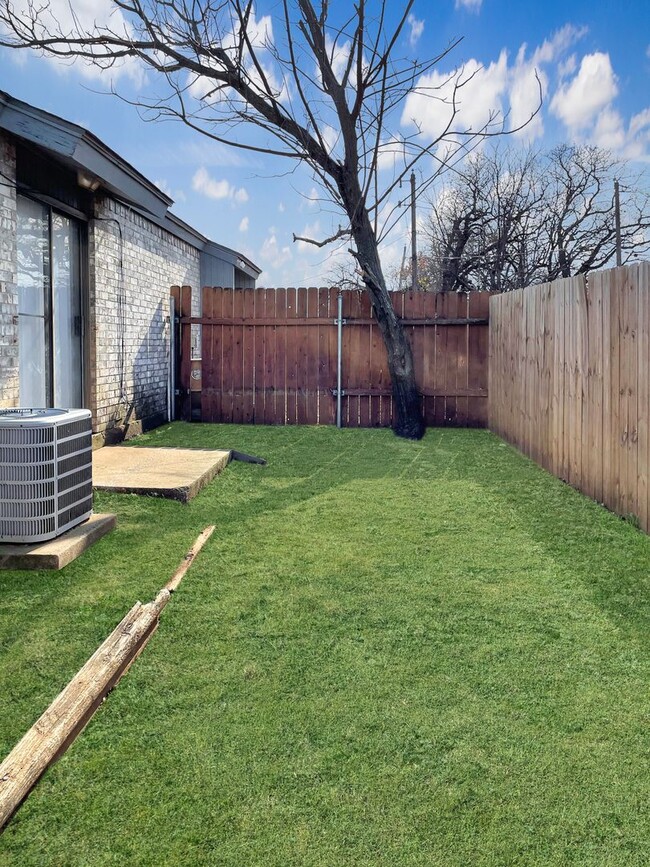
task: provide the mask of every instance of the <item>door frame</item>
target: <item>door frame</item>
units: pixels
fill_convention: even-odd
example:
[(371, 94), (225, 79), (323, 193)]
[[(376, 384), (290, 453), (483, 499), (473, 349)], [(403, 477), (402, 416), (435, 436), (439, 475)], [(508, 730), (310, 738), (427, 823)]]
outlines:
[[(67, 218), (74, 220), (79, 230), (78, 265), (81, 327), (80, 344), (81, 358), (80, 385), (82, 408), (90, 407), (91, 394), (89, 370), (90, 348), (90, 337), (87, 325), (90, 319), (89, 298), (88, 224), (88, 218), (84, 213), (49, 196), (19, 185), (17, 189), (17, 196), (37, 202), (48, 209), (48, 252), (49, 262), (48, 291), (44, 301), (45, 307), (46, 361), (49, 366), (49, 377), (47, 402), (53, 406), (54, 394), (54, 374), (53, 297), (52, 275), (53, 269), (53, 248), (52, 217), (54, 211)], [(22, 395), (19, 402), (23, 403)]]

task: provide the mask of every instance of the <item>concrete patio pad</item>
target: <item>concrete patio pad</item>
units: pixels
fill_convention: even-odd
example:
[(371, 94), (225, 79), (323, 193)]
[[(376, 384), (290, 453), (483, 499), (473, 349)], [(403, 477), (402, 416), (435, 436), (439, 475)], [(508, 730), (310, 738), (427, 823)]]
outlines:
[(231, 451), (172, 448), (154, 448), (115, 446), (98, 449), (93, 452), (93, 485), (95, 489), (123, 493), (132, 493), (170, 498), (186, 502), (190, 500), (228, 464), (231, 458)]
[(88, 520), (69, 530), (57, 538), (48, 541), (29, 544), (0, 544), (0, 569), (13, 569), (17, 570), (30, 569), (50, 569), (57, 570), (63, 568), (116, 526), (116, 518), (115, 514), (92, 514)]

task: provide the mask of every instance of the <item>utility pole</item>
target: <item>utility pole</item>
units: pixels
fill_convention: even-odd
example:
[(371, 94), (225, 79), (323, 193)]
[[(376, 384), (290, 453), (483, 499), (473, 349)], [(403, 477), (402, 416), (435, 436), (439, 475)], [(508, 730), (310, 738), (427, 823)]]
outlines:
[(410, 176), (411, 192), (411, 214), (412, 224), (411, 228), (412, 240), (412, 290), (415, 291), (418, 289), (417, 259), (417, 244), (416, 221), (416, 181), (415, 174), (413, 171)]
[(615, 218), (616, 251), (616, 265), (621, 267), (622, 261), (621, 238), (620, 202), (619, 193), (619, 182), (615, 178), (614, 183), (614, 196)]

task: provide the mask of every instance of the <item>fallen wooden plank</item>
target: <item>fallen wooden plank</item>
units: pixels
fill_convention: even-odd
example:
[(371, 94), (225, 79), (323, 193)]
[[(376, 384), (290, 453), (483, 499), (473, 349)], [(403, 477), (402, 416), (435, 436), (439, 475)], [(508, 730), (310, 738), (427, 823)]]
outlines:
[(177, 589), (185, 574), (201, 549), (205, 544), (215, 530), (215, 526), (213, 525), (204, 529), (188, 552), (172, 577), (165, 586), (165, 589), (172, 593)]
[(157, 628), (161, 613), (199, 552), (215, 528), (211, 525), (201, 533), (168, 583), (150, 603), (143, 604), (138, 601), (14, 748), (0, 765), (0, 832), (48, 767), (62, 755), (91, 719), (97, 709), (133, 663)]

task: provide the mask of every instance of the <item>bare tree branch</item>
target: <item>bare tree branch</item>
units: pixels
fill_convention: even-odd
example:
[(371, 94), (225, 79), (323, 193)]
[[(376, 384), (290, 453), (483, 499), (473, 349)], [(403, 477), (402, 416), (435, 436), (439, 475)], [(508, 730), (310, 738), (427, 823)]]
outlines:
[(308, 167), (342, 220), (339, 230), (323, 242), (294, 235), (294, 239), (320, 247), (344, 237), (353, 240), (352, 256), (358, 263), (387, 349), (396, 411), (395, 430), (403, 436), (420, 437), (424, 429), (410, 346), (393, 310), (386, 286), (378, 245), (401, 219), (402, 207), (395, 200), (399, 182), (430, 157), (437, 166), (420, 177), (416, 195), (422, 195), (443, 169), (455, 168), (481, 140), (505, 132), (505, 118), (491, 112), (480, 130), (458, 128), (458, 95), (473, 77), (461, 70), (452, 75), (447, 119), (437, 136), (427, 139), (416, 125), (414, 133), (399, 139), (403, 146), (402, 163), (391, 175), (380, 175), (383, 149), (395, 136), (393, 129), (400, 124), (399, 112), (409, 94), (416, 93), (440, 101), (441, 93), (425, 85), (424, 78), (458, 43), (452, 41), (440, 54), (422, 62), (398, 55), (414, 0), (403, 0), (395, 25), (388, 27), (388, 0), (356, 0), (350, 11), (333, 10), (327, 0), (282, 0), (280, 16), (273, 12), (263, 20), (269, 29), (262, 32), (253, 0), (109, 0), (113, 15), (96, 21), (102, 10), (70, 5), (70, 15), (59, 23), (49, 0), (26, 0), (18, 7), (13, 0), (0, 0), (0, 45), (33, 50), (61, 60), (79, 60), (116, 73), (137, 67), (154, 72), (156, 95), (120, 96), (138, 107), (148, 119), (177, 119), (215, 141)]
[(293, 241), (296, 242), (301, 241), (308, 244), (321, 248), (330, 244), (342, 238), (350, 238), (350, 229), (343, 229), (339, 228), (337, 232), (331, 236), (320, 241), (293, 234)]

